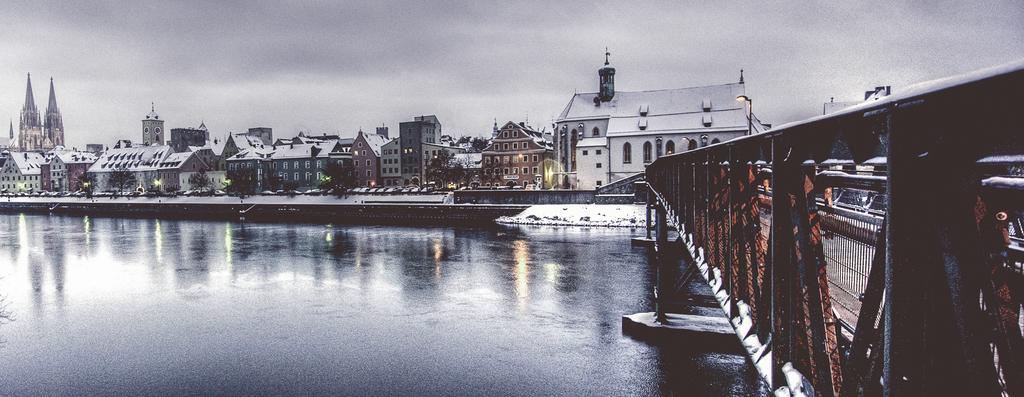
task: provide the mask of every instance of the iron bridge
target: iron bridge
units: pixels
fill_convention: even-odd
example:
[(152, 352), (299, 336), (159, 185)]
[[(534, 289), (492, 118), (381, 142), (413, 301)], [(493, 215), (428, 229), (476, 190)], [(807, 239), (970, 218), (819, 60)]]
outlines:
[[(670, 244), (686, 246), (688, 261), (658, 260), (659, 274), (671, 277), (699, 274), (710, 286), (754, 366), (775, 395), (862, 396), (1000, 396), (1024, 395), (1024, 343), (1022, 339), (1024, 280), (1021, 221), (1024, 210), (1024, 114), (1018, 94), (1024, 93), (1024, 61), (913, 86), (904, 92), (827, 115), (777, 127), (768, 132), (659, 158), (647, 166), (648, 208), (656, 214), (656, 252)], [(675, 280), (659, 280), (659, 302), (669, 298)], [(658, 304), (660, 317), (666, 305)]]

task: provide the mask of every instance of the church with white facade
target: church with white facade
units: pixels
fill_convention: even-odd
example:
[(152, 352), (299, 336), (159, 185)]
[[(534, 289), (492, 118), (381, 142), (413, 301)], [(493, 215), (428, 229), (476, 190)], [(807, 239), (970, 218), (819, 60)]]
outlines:
[(607, 51), (605, 65), (599, 69), (599, 92), (576, 93), (555, 121), (555, 149), (557, 188), (570, 189), (594, 189), (644, 171), (645, 166), (661, 156), (727, 141), (744, 135), (764, 132), (768, 127), (749, 112), (749, 103), (736, 98), (746, 98), (742, 70), (738, 82), (715, 85), (643, 91), (615, 91), (615, 68), (610, 65)]

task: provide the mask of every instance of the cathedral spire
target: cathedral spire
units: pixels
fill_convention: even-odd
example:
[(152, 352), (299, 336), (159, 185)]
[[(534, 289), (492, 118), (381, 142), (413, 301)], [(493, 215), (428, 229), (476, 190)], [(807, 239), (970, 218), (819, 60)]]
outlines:
[(9, 133), (9, 138), (12, 142), (13, 143), (14, 136), (13, 123), (13, 119), (10, 120)]
[(43, 123), (43, 148), (46, 149), (64, 145), (64, 134), (62, 118), (60, 110), (57, 105), (53, 79), (51, 76), (50, 82), (48, 104), (45, 113)]
[(26, 91), (25, 102), (23, 106), (23, 110), (34, 110), (36, 109), (33, 92), (31, 81), (31, 76), (28, 72), (27, 79), (27, 84)]
[(59, 112), (59, 109), (57, 105), (54, 87), (53, 79), (51, 76), (50, 80), (48, 105), (46, 110), (47, 114), (54, 112)]
[(740, 75), (739, 82), (740, 84), (744, 84), (744, 78), (743, 74), (744, 72), (742, 68), (740, 71)]

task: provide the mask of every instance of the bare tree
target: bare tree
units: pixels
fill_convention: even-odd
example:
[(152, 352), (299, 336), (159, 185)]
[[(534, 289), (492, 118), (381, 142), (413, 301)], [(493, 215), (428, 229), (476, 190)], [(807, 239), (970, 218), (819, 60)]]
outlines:
[(126, 168), (121, 167), (111, 172), (108, 180), (110, 185), (116, 189), (121, 194), (127, 187), (134, 185), (137, 181), (135, 175)]
[(199, 171), (190, 175), (188, 181), (192, 190), (203, 191), (207, 190), (210, 186), (211, 183), (209, 178), (206, 173), (206, 169), (200, 169)]

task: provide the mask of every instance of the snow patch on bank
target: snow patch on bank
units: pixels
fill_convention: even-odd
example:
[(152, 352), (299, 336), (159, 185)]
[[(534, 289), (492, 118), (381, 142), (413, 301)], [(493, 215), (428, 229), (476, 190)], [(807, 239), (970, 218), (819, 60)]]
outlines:
[(643, 227), (645, 223), (644, 205), (572, 204), (553, 204), (551, 205), (533, 205), (519, 214), (514, 216), (499, 217), (496, 222), (503, 224), (545, 225), (554, 226), (589, 226), (612, 227)]

